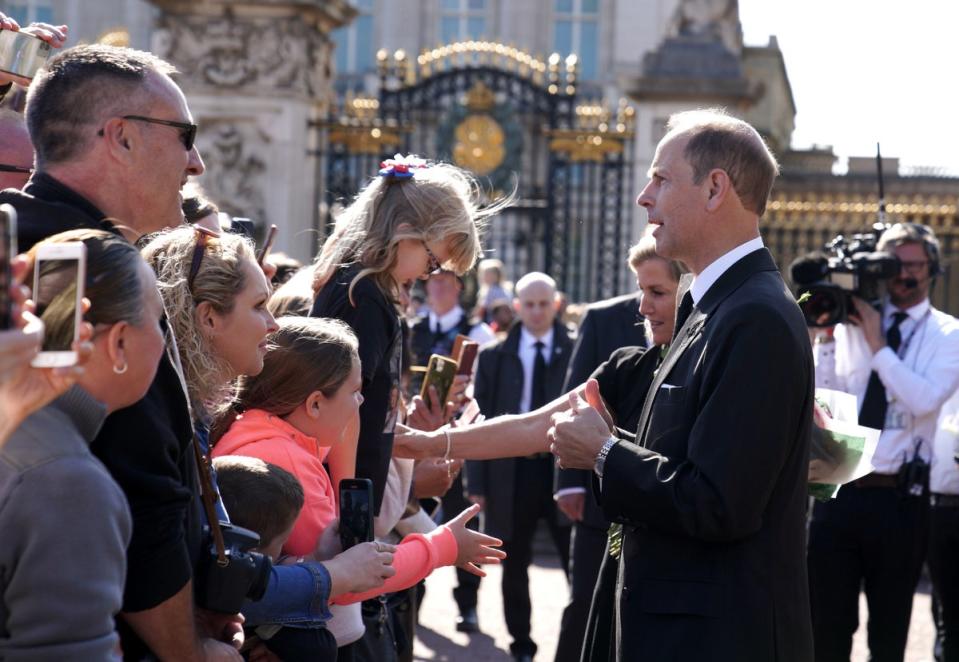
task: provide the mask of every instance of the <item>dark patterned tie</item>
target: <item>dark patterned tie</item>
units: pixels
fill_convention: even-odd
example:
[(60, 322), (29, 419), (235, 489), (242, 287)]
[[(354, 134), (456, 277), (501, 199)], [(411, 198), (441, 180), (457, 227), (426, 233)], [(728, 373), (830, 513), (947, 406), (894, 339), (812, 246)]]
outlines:
[(546, 403), (546, 373), (547, 365), (544, 353), (545, 345), (541, 340), (534, 343), (535, 353), (532, 383), (530, 410), (532, 411), (537, 409)]
[[(873, 371), (870, 376), (866, 392), (859, 416), (859, 423), (864, 426), (882, 430), (884, 426), (888, 404), (884, 386), (877, 373)], [(893, 323), (886, 335), (887, 344), (894, 352), (898, 351), (902, 340), (901, 335), (900, 324), (909, 316), (903, 312), (896, 312), (893, 316)]]
[(683, 325), (686, 321), (691, 313), (693, 308), (693, 299), (691, 294), (688, 290), (684, 295), (677, 311), (676, 323), (674, 327), (673, 338), (675, 340)]

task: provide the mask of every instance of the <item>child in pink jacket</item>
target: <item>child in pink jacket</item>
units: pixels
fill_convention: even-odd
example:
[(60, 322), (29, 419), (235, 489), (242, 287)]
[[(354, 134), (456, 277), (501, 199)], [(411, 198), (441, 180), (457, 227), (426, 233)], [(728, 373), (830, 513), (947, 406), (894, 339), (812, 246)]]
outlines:
[[(278, 320), (279, 329), (273, 336), (260, 375), (242, 378), (230, 412), (215, 426), (212, 456), (239, 455), (255, 457), (289, 471), (301, 482), (305, 503), (281, 552), (294, 557), (312, 555), (322, 533), (337, 517), (335, 491), (323, 462), (330, 448), (344, 442), (345, 433), (358, 418), (362, 383), (356, 338), (348, 326), (336, 320), (290, 317)], [(455, 564), (483, 576), (477, 564), (498, 562), (505, 554), (495, 549), (502, 541), (465, 528), (465, 523), (479, 511), (472, 507), (450, 522), (427, 534), (409, 534), (397, 547), (393, 563), (396, 573), (383, 586), (366, 594), (331, 596), (331, 602), (345, 604), (409, 588), (438, 567)], [(217, 433), (228, 426), (226, 432), (217, 440)]]

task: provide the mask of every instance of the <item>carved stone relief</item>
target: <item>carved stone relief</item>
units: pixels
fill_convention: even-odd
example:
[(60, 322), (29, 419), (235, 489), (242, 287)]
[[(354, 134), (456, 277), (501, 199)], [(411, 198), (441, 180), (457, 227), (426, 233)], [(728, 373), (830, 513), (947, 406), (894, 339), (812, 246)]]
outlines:
[(199, 147), (208, 172), (203, 180), (203, 186), (223, 211), (235, 216), (249, 217), (259, 226), (270, 221), (264, 192), (268, 186), (267, 163), (263, 156), (269, 152), (269, 136), (258, 128), (253, 121), (233, 120), (213, 120), (204, 124)]
[(668, 36), (677, 37), (689, 36), (696, 37), (711, 37), (721, 40), (729, 51), (738, 54), (742, 47), (742, 38), (738, 12), (738, 0), (680, 0), (667, 29)]
[(230, 15), (217, 18), (178, 15), (163, 13), (154, 34), (153, 49), (161, 57), (173, 63), (181, 72), (186, 89), (202, 87), (236, 91), (246, 90), (258, 95), (281, 92), (303, 95), (313, 100), (325, 101), (330, 91), (332, 41), (299, 16), (283, 18), (240, 18)]

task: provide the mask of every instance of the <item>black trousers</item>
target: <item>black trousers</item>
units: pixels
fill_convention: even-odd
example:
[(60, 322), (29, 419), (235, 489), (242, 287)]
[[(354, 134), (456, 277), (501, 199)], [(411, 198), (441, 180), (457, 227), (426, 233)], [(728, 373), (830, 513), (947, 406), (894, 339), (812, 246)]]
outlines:
[(562, 615), (560, 634), (558, 640), (555, 662), (579, 662), (593, 594), (607, 543), (607, 530), (599, 529), (579, 523), (574, 523), (571, 536), (571, 556), (569, 570), (569, 577), (571, 586), (570, 599)]
[(942, 648), (941, 662), (959, 662), (959, 506), (947, 506), (935, 505), (930, 511), (928, 562), (934, 590), (937, 627)]
[(336, 641), (331, 632), (324, 627), (318, 628), (299, 628), (283, 627), (274, 636), (264, 642), (267, 649), (285, 662), (337, 662), (337, 650)]
[(503, 560), (502, 591), (506, 624), (513, 641), (510, 648), (513, 655), (527, 654), (535, 655), (537, 647), (530, 637), (531, 621), (531, 604), (529, 590), (528, 568), (532, 560), (532, 543), (538, 521), (545, 518), (554, 543), (560, 556), (564, 571), (568, 573), (570, 528), (558, 526), (556, 507), (552, 498), (553, 476), (553, 457), (532, 459), (524, 458), (516, 460), (516, 483), (514, 497), (512, 537), (502, 545), (507, 557)]
[(859, 625), (859, 594), (864, 589), (868, 606), (867, 636), (871, 662), (902, 662), (904, 654), (914, 594), (925, 556), (928, 532), (928, 503), (925, 498), (901, 496), (897, 489), (890, 487), (863, 488), (847, 485), (842, 488), (836, 498), (828, 502), (815, 504), (810, 528), (808, 562), (816, 662), (849, 662), (853, 636)]

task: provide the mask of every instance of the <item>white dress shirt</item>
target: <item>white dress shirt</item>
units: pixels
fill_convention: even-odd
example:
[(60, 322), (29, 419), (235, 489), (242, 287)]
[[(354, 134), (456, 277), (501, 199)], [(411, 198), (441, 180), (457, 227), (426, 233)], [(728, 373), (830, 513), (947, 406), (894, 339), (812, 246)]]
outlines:
[(526, 413), (530, 411), (532, 394), (534, 363), (537, 350), (534, 345), (538, 341), (542, 342), (544, 346), (542, 350), (547, 366), (550, 364), (553, 350), (553, 341), (554, 331), (552, 325), (543, 336), (537, 337), (528, 331), (526, 327), (522, 325), (521, 330), (519, 349), (519, 356), (523, 369), (523, 387), (519, 413)]
[(959, 456), (959, 390), (941, 407), (933, 447), (933, 458), (930, 477), (930, 488), (933, 493), (959, 495), (959, 466), (953, 457)]
[(694, 304), (698, 304), (707, 291), (726, 271), (743, 257), (764, 247), (761, 237), (757, 237), (740, 245), (718, 258), (705, 268), (699, 275), (695, 276), (689, 290)]
[[(429, 327), (431, 331), (435, 331), (437, 327), (437, 321), (442, 332), (446, 332), (460, 324), (466, 312), (458, 305), (443, 315), (438, 316), (432, 311), (429, 312)], [(482, 346), (496, 339), (496, 335), (486, 323), (481, 322), (473, 326), (468, 335), (468, 337), (478, 343)]]
[[(932, 307), (926, 300), (904, 311), (908, 316), (900, 325), (902, 341), (898, 353), (887, 346), (873, 355), (861, 330), (854, 325), (840, 324), (836, 326), (834, 347), (818, 345), (816, 355), (816, 386), (836, 389), (856, 395), (861, 409), (871, 372), (875, 370), (884, 385), (888, 402), (886, 420), (873, 461), (876, 473), (895, 474), (905, 460), (912, 459), (917, 440), (921, 440), (919, 453), (927, 461), (933, 460), (933, 469), (930, 483), (932, 491), (936, 492), (943, 488), (949, 470), (955, 470), (951, 458), (933, 457), (933, 446), (940, 409), (959, 386), (959, 320)], [(886, 300), (883, 310), (883, 332), (889, 331), (894, 314), (899, 311)]]

